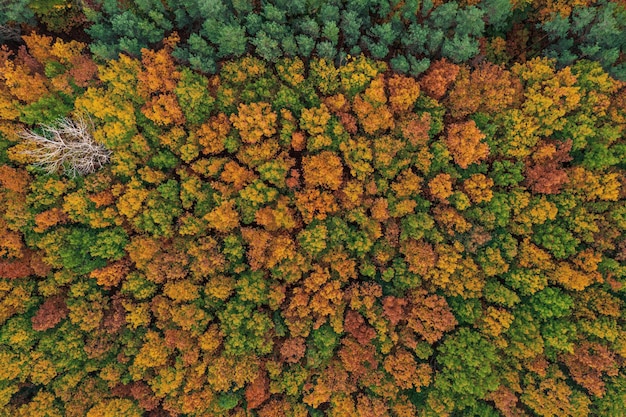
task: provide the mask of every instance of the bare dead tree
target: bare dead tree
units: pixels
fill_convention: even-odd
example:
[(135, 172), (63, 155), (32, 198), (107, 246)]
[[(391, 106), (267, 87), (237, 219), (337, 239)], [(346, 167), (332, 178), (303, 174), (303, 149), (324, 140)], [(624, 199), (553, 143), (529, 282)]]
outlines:
[(0, 25), (0, 41), (19, 41), (21, 37), (20, 28), (7, 24), (3, 24), (5, 25)]
[(91, 133), (92, 127), (83, 117), (79, 117), (74, 120), (70, 118), (62, 118), (51, 124), (41, 126), (41, 134), (28, 130), (22, 131), (19, 136), (32, 146), (25, 150), (23, 154), (35, 160), (34, 165), (39, 166), (49, 174), (55, 173), (60, 171), (71, 177), (93, 173), (109, 161), (111, 154), (102, 144), (95, 142)]

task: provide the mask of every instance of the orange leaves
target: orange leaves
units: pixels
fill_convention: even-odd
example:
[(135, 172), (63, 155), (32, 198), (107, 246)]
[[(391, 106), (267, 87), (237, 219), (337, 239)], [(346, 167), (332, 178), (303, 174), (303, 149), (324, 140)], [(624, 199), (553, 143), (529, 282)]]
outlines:
[(325, 191), (321, 191), (317, 189), (307, 189), (302, 192), (295, 192), (296, 206), (301, 214), (305, 223), (311, 223), (315, 219), (324, 220), (327, 216), (329, 214), (336, 212), (339, 208), (333, 195)]
[(357, 115), (360, 123), (366, 133), (371, 134), (393, 128), (395, 124), (392, 113), (386, 105), (387, 99), (384, 88), (384, 79), (382, 75), (371, 82), (370, 86), (366, 90), (364, 94), (358, 95), (354, 98), (353, 107), (354, 111)]
[(220, 232), (227, 232), (233, 229), (239, 225), (239, 215), (235, 207), (235, 203), (232, 199), (224, 202), (203, 217), (208, 222), (209, 226)]
[(389, 100), (391, 105), (392, 111), (396, 113), (410, 110), (419, 96), (420, 92), (419, 85), (414, 78), (399, 75), (395, 74), (387, 80), (389, 92)]
[(484, 160), (489, 154), (489, 146), (481, 141), (486, 137), (477, 127), (474, 121), (471, 120), (467, 122), (457, 123), (448, 126), (447, 135), (445, 141), (447, 147), (452, 155), (454, 160), (460, 167), (465, 169), (471, 164)]
[(403, 137), (408, 140), (411, 145), (416, 146), (422, 146), (427, 144), (430, 138), (429, 136), (429, 132), (431, 125), (431, 114), (426, 112), (419, 115), (414, 114), (410, 114), (405, 118), (400, 120), (402, 124), (400, 126)]
[(321, 186), (333, 190), (337, 190), (341, 186), (343, 179), (343, 166), (340, 158), (333, 153), (326, 151), (319, 154), (303, 158), (303, 167), (305, 184), (309, 187)]
[[(32, 72), (27, 66), (18, 64), (8, 60), (3, 63), (0, 61), (0, 85), (6, 88), (10, 94), (18, 100), (27, 103), (32, 103), (36, 101), (40, 98), (46, 95), (49, 91), (46, 85), (46, 78), (41, 74)], [(9, 101), (2, 106), (10, 107)], [(13, 112), (9, 112), (5, 115), (9, 115)], [(4, 113), (10, 109), (6, 109)]]
[(400, 173), (394, 182), (391, 187), (394, 191), (396, 196), (401, 198), (408, 197), (414, 197), (418, 195), (421, 191), (421, 186), (423, 179), (415, 174), (410, 169), (406, 169)]
[(98, 285), (108, 288), (115, 287), (124, 279), (125, 279), (130, 270), (130, 264), (126, 261), (120, 261), (108, 265), (103, 268), (95, 270), (90, 273), (90, 277), (97, 280)]
[(562, 143), (544, 142), (535, 151), (532, 156), (533, 162), (528, 164), (526, 172), (526, 180), (532, 190), (538, 193), (549, 194), (555, 194), (559, 192), (561, 188), (568, 180), (567, 172), (560, 167), (562, 163), (568, 162), (572, 159), (569, 153), (572, 147), (572, 141), (569, 140)]
[(460, 118), (476, 112), (495, 113), (505, 110), (521, 99), (521, 85), (518, 79), (513, 76), (510, 71), (506, 70), (499, 66), (487, 62), (470, 72), (466, 67), (461, 70), (448, 97), (452, 117)]
[(147, 50), (147, 49), (142, 50), (142, 64), (144, 68), (137, 76), (139, 83), (138, 92), (147, 98), (152, 94), (157, 93), (173, 93), (182, 74), (176, 68), (175, 64), (170, 52), (169, 47), (158, 51)]
[(42, 212), (35, 216), (35, 220), (36, 226), (33, 230), (38, 233), (42, 233), (49, 228), (54, 226), (58, 224), (62, 224), (68, 222), (68, 217), (63, 210), (55, 207), (49, 210)]
[(235, 128), (238, 129), (240, 135), (243, 142), (253, 144), (258, 142), (264, 137), (270, 137), (276, 133), (276, 128), (277, 114), (272, 111), (270, 104), (262, 102), (258, 103), (252, 103), (248, 105), (244, 104), (239, 104), (238, 109), (238, 113), (230, 116), (230, 120)]
[(420, 86), (425, 93), (433, 98), (438, 100), (442, 98), (456, 78), (460, 70), (459, 66), (449, 62), (445, 59), (443, 59), (433, 63), (420, 81)]
[(289, 363), (297, 363), (302, 358), (303, 358), (306, 350), (305, 339), (300, 337), (297, 338), (287, 339), (283, 344), (280, 350), (281, 356), (284, 362)]
[(247, 387), (245, 391), (245, 396), (248, 410), (255, 409), (265, 402), (266, 400), (270, 398), (269, 385), (269, 380), (267, 376), (266, 372), (260, 370), (257, 376)]
[(159, 125), (170, 125), (172, 124), (181, 125), (185, 123), (185, 119), (182, 110), (179, 105), (176, 98), (173, 94), (161, 94), (151, 98), (142, 109), (143, 114), (149, 119)]
[(213, 116), (204, 124), (200, 126), (196, 132), (198, 143), (203, 147), (202, 150), (203, 154), (218, 154), (225, 149), (224, 142), (231, 128), (230, 122), (227, 116), (220, 112), (217, 116)]
[(405, 309), (406, 314), (407, 326), (430, 344), (432, 344), (441, 339), (445, 333), (453, 330), (457, 322), (445, 298), (435, 295), (429, 294), (424, 290), (414, 290), (408, 298), (409, 304)]
[(428, 184), (431, 195), (440, 201), (444, 201), (452, 195), (452, 180), (450, 175), (442, 173), (434, 177)]
[(27, 186), (30, 181), (30, 177), (26, 171), (22, 169), (17, 169), (4, 164), (0, 166), (0, 183), (4, 189), (12, 191), (17, 193), (21, 193), (25, 192)]
[(423, 275), (427, 274), (427, 271), (435, 266), (437, 259), (437, 255), (429, 243), (422, 241), (418, 241), (411, 239), (404, 242), (401, 249), (401, 253), (403, 253), (409, 265), (409, 271)]
[(429, 385), (431, 381), (432, 368), (427, 364), (417, 364), (413, 355), (409, 352), (403, 349), (398, 349), (395, 353), (386, 357), (383, 365), (385, 370), (394, 378), (396, 385), (402, 389), (414, 389), (419, 392), (421, 388)]

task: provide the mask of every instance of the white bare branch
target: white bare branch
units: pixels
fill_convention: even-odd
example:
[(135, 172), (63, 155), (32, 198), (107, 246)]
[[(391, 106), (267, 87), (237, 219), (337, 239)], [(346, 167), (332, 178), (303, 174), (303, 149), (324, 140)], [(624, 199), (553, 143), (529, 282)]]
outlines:
[(25, 155), (35, 160), (35, 165), (40, 167), (50, 174), (61, 171), (71, 177), (93, 173), (109, 161), (112, 153), (101, 144), (95, 142), (90, 132), (90, 126), (84, 118), (80, 117), (75, 120), (68, 118), (63, 118), (50, 125), (41, 125), (41, 135), (31, 130), (26, 130), (20, 133), (20, 138), (33, 145), (24, 151)]

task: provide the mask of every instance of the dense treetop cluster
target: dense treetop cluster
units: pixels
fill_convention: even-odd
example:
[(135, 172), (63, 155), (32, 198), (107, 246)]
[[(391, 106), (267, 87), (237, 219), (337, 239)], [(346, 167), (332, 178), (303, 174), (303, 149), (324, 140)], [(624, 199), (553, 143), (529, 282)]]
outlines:
[[(24, 0), (0, 12), (0, 296), (0, 416), (150, 417), (181, 416), (335, 417), (536, 416), (623, 416), (626, 397), (626, 10), (623, 3), (604, 1), (477, 1), (454, 2), (363, 0), (340, 1)], [(24, 131), (44, 136), (61, 123), (83, 127), (108, 157), (95, 172), (78, 171), (70, 160), (46, 172), (36, 142), (24, 140)]]

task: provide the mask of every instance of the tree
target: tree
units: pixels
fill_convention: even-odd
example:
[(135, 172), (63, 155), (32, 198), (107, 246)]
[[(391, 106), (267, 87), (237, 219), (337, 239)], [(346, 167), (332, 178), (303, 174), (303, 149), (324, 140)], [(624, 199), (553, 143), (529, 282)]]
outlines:
[(452, 155), (454, 160), (461, 168), (466, 169), (470, 164), (478, 162), (486, 158), (489, 154), (489, 148), (486, 143), (480, 142), (486, 137), (477, 127), (474, 121), (449, 125), (445, 142), (447, 147)]
[(35, 148), (22, 151), (26, 156), (33, 159), (36, 166), (40, 167), (50, 174), (62, 172), (71, 177), (79, 175), (86, 175), (94, 172), (108, 162), (111, 154), (103, 145), (94, 141), (87, 121), (81, 117), (76, 120), (66, 118), (58, 120), (55, 124), (42, 126), (42, 134), (31, 131), (25, 131), (20, 134), (21, 138), (30, 146)]

